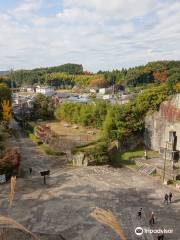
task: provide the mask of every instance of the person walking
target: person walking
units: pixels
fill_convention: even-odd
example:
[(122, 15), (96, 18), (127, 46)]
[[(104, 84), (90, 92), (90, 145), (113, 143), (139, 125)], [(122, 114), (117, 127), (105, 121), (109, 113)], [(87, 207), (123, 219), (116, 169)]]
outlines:
[(138, 218), (141, 219), (142, 215), (142, 208), (140, 208), (138, 212)]
[(171, 204), (172, 200), (172, 192), (170, 192), (169, 195), (169, 201)]
[(164, 233), (163, 233), (159, 235), (158, 234), (157, 240), (164, 240)]
[(167, 193), (166, 193), (164, 197), (164, 203), (167, 203), (168, 205), (168, 201), (169, 197)]
[(159, 236), (158, 234), (157, 239), (157, 240), (161, 240), (162, 239), (160, 234)]
[(154, 225), (155, 223), (155, 219), (154, 212), (152, 212), (151, 215), (149, 222), (150, 225)]

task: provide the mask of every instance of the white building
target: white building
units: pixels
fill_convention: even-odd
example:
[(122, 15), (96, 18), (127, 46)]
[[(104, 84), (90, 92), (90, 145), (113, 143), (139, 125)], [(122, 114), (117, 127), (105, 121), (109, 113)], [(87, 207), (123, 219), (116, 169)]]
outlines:
[(35, 88), (33, 87), (28, 86), (27, 88), (27, 92), (33, 92), (31, 93), (35, 92)]
[(100, 88), (99, 90), (99, 94), (102, 95), (109, 94), (113, 94), (114, 92), (114, 87), (109, 87), (107, 88)]
[(38, 86), (36, 88), (36, 93), (40, 93), (43, 94), (47, 96), (51, 96), (55, 93), (54, 88), (47, 86), (42, 86), (44, 87)]
[(107, 89), (105, 88), (100, 88), (99, 90), (99, 94), (102, 94), (103, 95), (107, 93)]

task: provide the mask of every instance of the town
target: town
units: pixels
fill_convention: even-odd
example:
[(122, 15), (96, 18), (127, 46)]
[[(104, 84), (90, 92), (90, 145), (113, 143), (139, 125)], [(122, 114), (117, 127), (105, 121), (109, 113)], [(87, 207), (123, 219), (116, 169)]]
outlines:
[(110, 1), (96, 0), (8, 0), (0, 2), (0, 178), (0, 240), (180, 240), (180, 66), (179, 53), (180, 45), (179, 16), (180, 1), (142, 0), (114, 0)]

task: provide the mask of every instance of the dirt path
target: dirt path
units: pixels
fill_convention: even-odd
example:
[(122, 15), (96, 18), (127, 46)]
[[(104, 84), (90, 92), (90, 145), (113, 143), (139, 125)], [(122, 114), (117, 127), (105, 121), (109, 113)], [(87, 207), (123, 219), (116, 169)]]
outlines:
[(57, 156), (59, 157), (54, 156), (50, 156), (43, 153), (38, 146), (29, 139), (22, 130), (17, 123), (17, 122), (13, 121), (13, 129), (14, 129), (16, 133), (16, 137), (12, 138), (10, 142), (10, 145), (18, 150), (21, 154), (22, 159), (21, 164), (21, 173), (23, 173), (23, 177), (27, 177), (29, 174), (29, 168), (32, 168), (32, 176), (38, 176), (40, 171), (49, 170), (53, 170), (57, 168), (57, 167), (63, 169), (65, 168), (66, 157), (64, 156)]

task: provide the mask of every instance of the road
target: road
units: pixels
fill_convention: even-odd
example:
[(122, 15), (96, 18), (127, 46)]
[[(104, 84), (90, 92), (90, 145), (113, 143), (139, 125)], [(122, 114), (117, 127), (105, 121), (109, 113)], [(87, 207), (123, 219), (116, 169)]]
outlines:
[[(18, 137), (11, 140), (10, 144), (21, 152), (22, 158), (22, 164), (21, 168), (22, 176), (17, 179), (17, 184), (15, 197), (12, 209), (8, 210), (8, 205), (7, 198), (9, 190), (9, 184), (0, 186), (0, 210), (3, 215), (8, 212), (10, 216), (26, 226), (30, 230), (45, 239), (51, 240), (58, 239), (62, 239), (60, 236), (67, 240), (119, 240), (118, 236), (109, 228), (95, 221), (89, 216), (94, 207), (98, 207), (111, 210), (122, 226), (128, 240), (134, 240), (138, 239), (145, 240), (149, 240), (156, 239), (156, 235), (148, 234), (144, 234), (138, 238), (134, 232), (136, 227), (140, 226), (146, 229), (149, 225), (149, 216), (154, 210), (156, 222), (154, 228), (164, 228), (173, 230), (173, 234), (167, 234), (165, 239), (180, 240), (180, 193), (172, 190), (173, 194), (173, 203), (168, 205), (164, 205), (163, 200), (165, 193), (170, 191), (168, 187), (163, 185), (155, 178), (138, 174), (125, 168), (117, 169), (107, 166), (76, 168), (65, 166), (65, 157), (51, 157), (43, 154), (34, 143), (24, 135), (19, 127), (15, 126), (18, 133)], [(43, 180), (38, 171), (50, 169), (51, 173), (47, 180), (47, 185), (43, 185)], [(137, 212), (141, 206), (143, 210), (142, 220), (137, 220)], [(33, 173), (31, 177), (28, 172), (29, 167), (33, 167)]]

